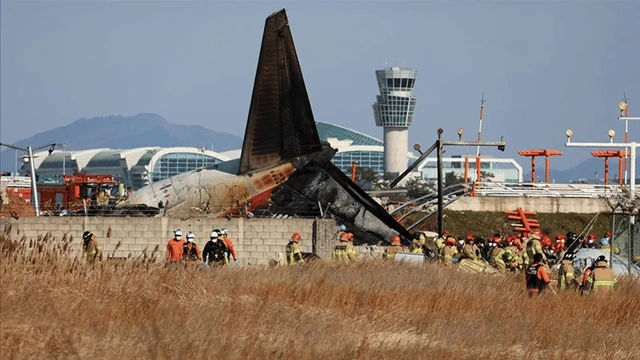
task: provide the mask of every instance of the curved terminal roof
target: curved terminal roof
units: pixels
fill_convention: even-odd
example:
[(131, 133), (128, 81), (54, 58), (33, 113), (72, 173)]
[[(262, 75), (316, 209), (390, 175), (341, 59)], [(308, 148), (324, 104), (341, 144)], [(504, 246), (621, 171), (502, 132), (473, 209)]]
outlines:
[(334, 138), (340, 140), (351, 140), (351, 145), (359, 145), (382, 146), (384, 145), (383, 141), (370, 136), (342, 126), (321, 122), (317, 122), (316, 125), (320, 139), (324, 141), (329, 141), (329, 138)]

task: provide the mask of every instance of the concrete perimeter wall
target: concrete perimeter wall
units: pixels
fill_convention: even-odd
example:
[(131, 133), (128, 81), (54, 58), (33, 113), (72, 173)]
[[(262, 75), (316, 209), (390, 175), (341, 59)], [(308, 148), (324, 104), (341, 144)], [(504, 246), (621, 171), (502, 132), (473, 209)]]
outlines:
[[(239, 262), (244, 265), (267, 265), (271, 259), (277, 259), (277, 252), (284, 252), (285, 247), (294, 232), (299, 232), (302, 237), (301, 248), (303, 252), (314, 252), (321, 257), (329, 258), (337, 237), (338, 227), (333, 220), (296, 219), (245, 219), (195, 218), (183, 221), (175, 218), (95, 217), (22, 217), (18, 219), (0, 219), (0, 226), (11, 225), (11, 238), (17, 240), (25, 236), (29, 239), (34, 239), (49, 232), (59, 241), (64, 236), (73, 236), (73, 250), (77, 252), (82, 241), (82, 233), (87, 230), (93, 232), (103, 245), (104, 255), (112, 255), (116, 257), (140, 256), (145, 248), (149, 255), (157, 246), (159, 253), (155, 255), (164, 260), (167, 243), (173, 236), (173, 230), (177, 228), (182, 229), (184, 239), (188, 231), (194, 232), (198, 246), (202, 252), (213, 228), (226, 228), (237, 252)], [(116, 250), (116, 246), (120, 241), (121, 245)]]
[(514, 210), (519, 207), (526, 210), (535, 211), (542, 213), (588, 213), (609, 212), (611, 211), (604, 199), (592, 198), (570, 198), (548, 197), (464, 197), (447, 206), (447, 210), (458, 211), (503, 211)]

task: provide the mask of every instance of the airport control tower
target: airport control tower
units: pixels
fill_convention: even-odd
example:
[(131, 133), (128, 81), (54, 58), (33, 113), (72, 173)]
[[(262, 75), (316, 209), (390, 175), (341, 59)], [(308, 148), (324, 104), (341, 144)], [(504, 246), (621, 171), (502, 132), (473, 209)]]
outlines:
[(380, 70), (376, 70), (376, 74), (380, 95), (377, 95), (377, 100), (373, 107), (376, 125), (384, 128), (384, 165), (385, 173), (399, 174), (406, 170), (408, 165), (408, 128), (412, 124), (416, 100), (413, 92), (417, 71), (402, 67), (390, 67)]

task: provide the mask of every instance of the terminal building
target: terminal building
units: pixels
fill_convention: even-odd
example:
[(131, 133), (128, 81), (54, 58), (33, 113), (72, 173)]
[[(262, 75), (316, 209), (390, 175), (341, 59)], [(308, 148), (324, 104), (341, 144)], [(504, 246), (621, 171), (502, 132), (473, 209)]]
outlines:
[[(34, 165), (38, 175), (61, 175), (78, 173), (111, 175), (120, 182), (136, 190), (150, 183), (162, 180), (175, 175), (197, 169), (210, 166), (228, 160), (238, 152), (218, 153), (204, 148), (182, 147), (161, 148), (157, 147), (145, 147), (141, 148), (119, 150), (106, 148), (75, 151), (55, 151), (50, 155), (45, 151), (36, 154)], [(20, 169), (20, 174), (25, 175), (29, 173), (29, 165), (27, 161)]]

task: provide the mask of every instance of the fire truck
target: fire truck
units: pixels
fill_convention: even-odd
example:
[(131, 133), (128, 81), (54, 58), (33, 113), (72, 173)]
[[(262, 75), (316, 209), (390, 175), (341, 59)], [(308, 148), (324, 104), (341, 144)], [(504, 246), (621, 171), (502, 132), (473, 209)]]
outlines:
[[(73, 175), (55, 176), (39, 175), (37, 185), (41, 211), (50, 211), (54, 212), (65, 210), (70, 211), (82, 209), (89, 206), (104, 205), (114, 205), (119, 196), (123, 196), (123, 186), (120, 186), (119, 182), (110, 175), (95, 175), (78, 173)], [(31, 197), (31, 187), (30, 176), (8, 177), (3, 174), (2, 183), (6, 186), (6, 190), (15, 193), (29, 204)]]
[(57, 177), (48, 177), (40, 176), (38, 183), (38, 190), (40, 202), (40, 207), (42, 211), (52, 211), (64, 209), (71, 211), (81, 209), (87, 206), (96, 205), (104, 205), (115, 204), (118, 194), (119, 182), (110, 175), (94, 175), (79, 173), (72, 175), (68, 175)]

